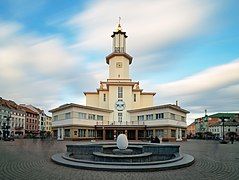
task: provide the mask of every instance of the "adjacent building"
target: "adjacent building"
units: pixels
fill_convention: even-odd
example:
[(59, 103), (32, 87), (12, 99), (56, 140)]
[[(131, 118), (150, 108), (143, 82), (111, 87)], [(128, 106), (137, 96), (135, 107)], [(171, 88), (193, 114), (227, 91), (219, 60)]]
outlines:
[(53, 118), (52, 127), (54, 134), (59, 140), (68, 139), (78, 140), (91, 139), (114, 140), (120, 133), (125, 133), (130, 140), (146, 139), (152, 136), (157, 136), (170, 141), (181, 140), (186, 138), (186, 119), (188, 111), (180, 107), (178, 103), (174, 104), (159, 105), (155, 106), (153, 102), (153, 98), (156, 93), (154, 92), (144, 92), (138, 81), (133, 81), (130, 77), (130, 73), (129, 68), (133, 61), (133, 59), (126, 51), (126, 32), (123, 32), (119, 23), (117, 29), (113, 33), (112, 53), (106, 57), (106, 63), (109, 69), (109, 78), (105, 81), (101, 81), (99, 84), (99, 88), (94, 92), (84, 92), (86, 99), (86, 105), (82, 105), (70, 103), (50, 110)]
[(25, 125), (25, 134), (28, 136), (38, 136), (40, 132), (39, 131), (39, 117), (38, 113), (37, 113), (29, 108), (24, 106), (21, 106), (24, 110), (26, 112)]
[(7, 100), (0, 97), (0, 137), (3, 133), (3, 127), (9, 126), (8, 130), (10, 135), (17, 137), (24, 137), (25, 135), (38, 136), (42, 132), (44, 133), (49, 132), (48, 135), (51, 135), (51, 127), (52, 123), (51, 121), (51, 117), (46, 115), (43, 110), (42, 110), (31, 105), (20, 104), (20, 105), (16, 104), (15, 102), (11, 100)]
[(195, 122), (191, 123), (187, 128), (187, 137), (191, 138), (195, 137), (196, 133), (196, 131)]
[(223, 136), (223, 129), (224, 128), (224, 134), (225, 137), (228, 138), (231, 136), (235, 136), (235, 137), (239, 136), (239, 122), (233, 121), (228, 121), (224, 122), (224, 126), (224, 127), (223, 126), (223, 123), (221, 122), (214, 124), (209, 126), (209, 132), (210, 132), (217, 138), (222, 138)]
[(216, 124), (220, 123), (222, 119), (231, 120), (229, 121), (235, 120), (233, 121), (238, 121), (238, 117), (239, 113), (219, 113), (213, 114), (208, 116), (206, 112), (205, 115), (206, 116), (195, 119), (195, 125), (196, 133), (203, 133), (210, 132), (209, 129), (209, 127), (215, 124)]
[(45, 124), (45, 130), (47, 133), (51, 133), (52, 131), (52, 118), (51, 117), (46, 115)]
[[(14, 136), (23, 137), (25, 134), (25, 120), (26, 112), (18, 105), (13, 101), (0, 98), (0, 126), (1, 124), (0, 131), (4, 123), (9, 125), (10, 127), (9, 132), (10, 130), (10, 134)], [(10, 117), (10, 121), (8, 122), (6, 121), (7, 117)], [(2, 133), (1, 131), (0, 135)]]

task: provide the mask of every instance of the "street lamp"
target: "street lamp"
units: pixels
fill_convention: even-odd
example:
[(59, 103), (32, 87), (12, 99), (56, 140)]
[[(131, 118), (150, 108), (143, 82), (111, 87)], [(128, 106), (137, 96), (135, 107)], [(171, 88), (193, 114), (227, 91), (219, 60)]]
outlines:
[(10, 128), (10, 121), (11, 115), (9, 116), (4, 116), (5, 119), (6, 117), (6, 121), (3, 122), (2, 131), (3, 129), (3, 140), (7, 140), (10, 134), (9, 130)]
[(220, 118), (222, 123), (223, 130), (222, 134), (223, 136), (222, 137), (223, 139), (219, 141), (221, 144), (227, 144), (227, 141), (225, 141), (224, 128), (224, 123), (226, 118), (225, 117), (221, 117), (223, 118)]

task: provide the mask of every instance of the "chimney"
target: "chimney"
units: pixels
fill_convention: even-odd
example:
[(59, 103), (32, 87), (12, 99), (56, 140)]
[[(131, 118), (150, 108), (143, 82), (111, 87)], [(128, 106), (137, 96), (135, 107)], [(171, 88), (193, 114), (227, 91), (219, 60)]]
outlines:
[(207, 116), (207, 109), (205, 109), (205, 116)]
[(176, 106), (179, 106), (178, 100), (176, 100)]

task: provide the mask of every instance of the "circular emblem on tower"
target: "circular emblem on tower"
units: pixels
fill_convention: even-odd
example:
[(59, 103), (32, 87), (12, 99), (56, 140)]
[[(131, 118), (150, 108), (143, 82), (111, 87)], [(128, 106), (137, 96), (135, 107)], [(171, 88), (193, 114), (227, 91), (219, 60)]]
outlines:
[(125, 105), (124, 101), (120, 100), (118, 100), (115, 105), (115, 108), (119, 111), (123, 111), (125, 109)]

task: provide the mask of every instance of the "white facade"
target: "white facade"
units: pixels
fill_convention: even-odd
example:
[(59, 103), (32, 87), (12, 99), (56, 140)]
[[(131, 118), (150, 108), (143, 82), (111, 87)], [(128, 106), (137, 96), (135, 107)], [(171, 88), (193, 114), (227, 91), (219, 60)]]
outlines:
[[(224, 135), (226, 136), (227, 134), (232, 132), (237, 134), (238, 136), (239, 134), (239, 123), (237, 122), (225, 122), (224, 127)], [(222, 123), (220, 123), (210, 126), (209, 127), (209, 132), (211, 132), (217, 137), (222, 138), (223, 136), (223, 127)]]
[(166, 138), (172, 138), (176, 140), (182, 140), (186, 134), (186, 114), (189, 112), (181, 108), (177, 105), (168, 104), (166, 105), (154, 106), (153, 98), (156, 93), (152, 92), (144, 92), (140, 87), (140, 83), (132, 81), (130, 77), (129, 67), (132, 62), (132, 57), (126, 53), (126, 34), (119, 25), (117, 29), (111, 37), (113, 38), (113, 49), (111, 54), (106, 57), (106, 63), (108, 64), (109, 72), (109, 78), (105, 81), (101, 81), (96, 92), (84, 92), (86, 99), (86, 106), (74, 104), (66, 104), (51, 110), (53, 119), (53, 129), (58, 139), (64, 139), (64, 137), (78, 138), (88, 134), (92, 134), (92, 131), (95, 131), (96, 136), (103, 134), (103, 139), (108, 136), (112, 139), (112, 132), (114, 135), (123, 132), (137, 139), (144, 134), (156, 136), (157, 135), (163, 136)]

